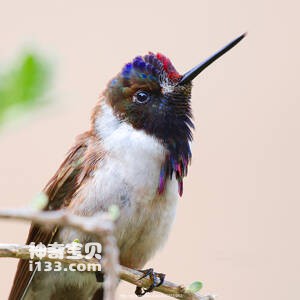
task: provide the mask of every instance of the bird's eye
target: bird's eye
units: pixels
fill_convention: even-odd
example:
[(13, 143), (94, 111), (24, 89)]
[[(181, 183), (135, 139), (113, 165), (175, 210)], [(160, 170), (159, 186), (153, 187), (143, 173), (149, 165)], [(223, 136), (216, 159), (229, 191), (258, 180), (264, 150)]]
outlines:
[(144, 91), (139, 91), (135, 93), (133, 97), (134, 102), (140, 103), (142, 104), (147, 103), (150, 99), (150, 94), (148, 92)]

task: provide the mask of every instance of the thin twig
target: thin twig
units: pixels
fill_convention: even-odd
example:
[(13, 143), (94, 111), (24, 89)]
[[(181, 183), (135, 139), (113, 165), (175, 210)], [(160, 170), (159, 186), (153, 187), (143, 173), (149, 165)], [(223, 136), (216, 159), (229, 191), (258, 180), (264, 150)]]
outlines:
[(50, 225), (69, 226), (87, 233), (95, 235), (101, 239), (103, 250), (106, 254), (103, 258), (103, 267), (105, 272), (104, 289), (104, 300), (115, 300), (115, 291), (118, 284), (119, 263), (118, 256), (119, 258), (119, 253), (116, 241), (113, 234), (114, 224), (109, 214), (101, 213), (103, 214), (96, 214), (91, 217), (78, 216), (67, 212), (65, 210), (51, 211), (40, 211), (29, 209), (24, 209), (20, 210), (6, 210), (0, 211), (0, 218), (31, 221), (38, 224), (45, 225)]
[[(116, 242), (112, 234), (113, 230), (113, 223), (108, 214), (102, 214), (95, 217), (84, 217), (72, 215), (62, 210), (53, 212), (44, 212), (28, 210), (7, 210), (5, 211), (0, 211), (0, 218), (32, 221), (44, 225), (52, 225), (69, 226), (88, 233), (96, 234), (100, 237), (103, 244), (103, 249), (105, 253), (103, 265), (105, 272), (105, 290), (107, 299), (113, 299), (117, 284), (119, 278), (132, 284), (146, 288), (150, 286), (152, 282), (149, 278), (140, 279), (144, 274), (136, 270), (125, 267), (118, 264), (118, 249), (116, 252)], [(177, 299), (186, 300), (212, 300), (215, 298), (209, 295), (203, 296), (196, 293), (189, 292), (183, 285), (179, 285), (165, 280), (162, 285), (154, 289), (156, 291)], [(7, 257), (25, 259), (30, 259), (30, 254), (28, 246), (24, 246), (12, 244), (0, 244), (0, 257)], [(85, 259), (49, 258), (48, 254), (41, 260), (54, 261), (59, 261), (68, 264), (72, 263), (76, 264), (100, 264), (96, 259), (85, 260)]]

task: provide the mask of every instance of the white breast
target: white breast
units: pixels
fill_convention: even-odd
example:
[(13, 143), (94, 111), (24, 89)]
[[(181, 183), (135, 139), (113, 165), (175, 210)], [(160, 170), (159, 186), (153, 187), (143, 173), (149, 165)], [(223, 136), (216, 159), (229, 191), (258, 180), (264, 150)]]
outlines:
[[(106, 154), (105, 158), (101, 163), (98, 170), (95, 174), (95, 184), (100, 190), (106, 194), (110, 191), (116, 192), (116, 184), (123, 185), (122, 188), (129, 189), (133, 188), (138, 193), (144, 193), (143, 198), (139, 201), (147, 201), (155, 196), (156, 191), (158, 184), (160, 169), (164, 161), (166, 153), (165, 147), (155, 138), (147, 134), (142, 130), (136, 130), (131, 125), (126, 122), (120, 122), (113, 113), (110, 106), (103, 104), (101, 116), (96, 120), (96, 129), (101, 139), (101, 144)], [(106, 185), (103, 187), (103, 175), (105, 178)], [(108, 183), (107, 181), (108, 173), (111, 179)]]
[(104, 158), (100, 161), (97, 169), (94, 173), (93, 178), (82, 192), (84, 199), (79, 205), (75, 205), (77, 213), (89, 215), (106, 209), (113, 204), (119, 205), (121, 212), (115, 228), (121, 255), (120, 259), (122, 264), (133, 267), (141, 267), (154, 253), (167, 237), (174, 216), (178, 196), (176, 180), (168, 181), (164, 192), (161, 196), (157, 194), (160, 170), (165, 159), (166, 149), (157, 139), (147, 134), (142, 130), (136, 130), (129, 123), (119, 121), (114, 114), (110, 106), (103, 104), (101, 116), (96, 121), (96, 130), (101, 140), (101, 147), (105, 152)]

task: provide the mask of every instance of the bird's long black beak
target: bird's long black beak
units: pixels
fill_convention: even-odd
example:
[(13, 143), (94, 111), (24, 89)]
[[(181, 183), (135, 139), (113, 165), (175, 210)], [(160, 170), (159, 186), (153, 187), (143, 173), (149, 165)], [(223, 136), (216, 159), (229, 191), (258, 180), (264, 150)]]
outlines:
[(246, 35), (246, 33), (245, 33), (240, 36), (221, 49), (210, 57), (184, 74), (180, 80), (177, 84), (177, 85), (181, 85), (191, 81), (197, 76), (207, 67), (216, 60), (240, 42)]

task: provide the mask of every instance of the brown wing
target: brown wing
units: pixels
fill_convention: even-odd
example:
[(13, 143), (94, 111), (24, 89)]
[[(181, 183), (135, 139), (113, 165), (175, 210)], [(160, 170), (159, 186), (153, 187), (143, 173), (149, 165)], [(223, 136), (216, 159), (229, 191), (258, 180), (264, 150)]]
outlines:
[[(68, 206), (72, 198), (80, 183), (78, 178), (82, 177), (83, 165), (83, 158), (87, 150), (90, 133), (88, 132), (80, 136), (79, 136), (75, 145), (69, 152), (66, 158), (56, 173), (48, 183), (44, 190), (48, 197), (48, 203), (45, 210), (56, 210)], [(10, 295), (8, 300), (20, 300), (30, 280), (32, 274), (29, 270), (29, 264), (27, 260), (20, 260), (17, 269)], [(46, 229), (38, 225), (32, 224), (28, 236), (26, 245), (32, 242), (38, 243), (40, 242), (46, 245), (51, 242), (58, 228), (51, 229)]]

